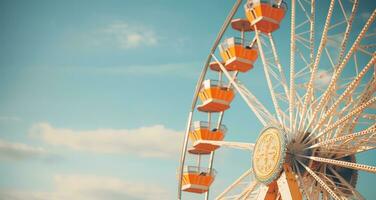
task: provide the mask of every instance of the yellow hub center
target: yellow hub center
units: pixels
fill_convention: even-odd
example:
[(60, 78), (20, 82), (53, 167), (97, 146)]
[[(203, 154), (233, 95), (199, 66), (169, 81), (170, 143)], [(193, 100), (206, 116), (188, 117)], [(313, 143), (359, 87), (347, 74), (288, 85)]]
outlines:
[(283, 134), (278, 128), (271, 127), (264, 130), (257, 141), (254, 149), (253, 160), (253, 170), (256, 177), (260, 182), (268, 183), (275, 179), (279, 174), (281, 170), (285, 155), (285, 143)]

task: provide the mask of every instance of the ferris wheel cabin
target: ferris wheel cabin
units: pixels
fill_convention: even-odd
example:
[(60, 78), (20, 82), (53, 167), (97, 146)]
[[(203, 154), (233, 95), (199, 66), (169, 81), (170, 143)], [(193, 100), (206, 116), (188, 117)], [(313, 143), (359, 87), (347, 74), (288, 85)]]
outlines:
[(192, 125), (190, 129), (189, 136), (193, 143), (193, 147), (198, 150), (200, 150), (204, 152), (211, 152), (220, 147), (217, 145), (210, 144), (201, 142), (202, 140), (221, 141), (223, 140), (226, 132), (227, 132), (227, 128), (223, 125), (219, 126), (219, 129), (215, 128), (211, 130), (208, 122), (199, 121), (195, 121)]
[(227, 39), (221, 44), (219, 46), (220, 54), (225, 64), (225, 68), (229, 71), (235, 71), (246, 72), (254, 67), (253, 66), (253, 65), (255, 61), (256, 61), (258, 56), (258, 52), (256, 46), (245, 46), (244, 44), (244, 40), (245, 39), (232, 37)]
[(205, 80), (202, 85), (199, 93), (199, 97), (202, 102), (202, 104), (197, 107), (198, 110), (204, 112), (220, 112), (228, 109), (234, 97), (234, 92), (232, 88), (232, 87), (223, 86), (223, 85), (224, 84), (214, 80)]
[(200, 194), (205, 192), (209, 190), (210, 185), (211, 185), (215, 178), (216, 172), (214, 169), (211, 169), (194, 166), (188, 166), (184, 168), (183, 178), (182, 181), (182, 190), (187, 192), (200, 193)]
[(258, 30), (264, 33), (271, 33), (278, 29), (283, 18), (284, 18), (287, 8), (285, 2), (279, 3), (273, 0), (251, 0), (245, 4), (244, 9), (245, 7), (245, 13), (248, 19), (252, 26), (256, 26)]

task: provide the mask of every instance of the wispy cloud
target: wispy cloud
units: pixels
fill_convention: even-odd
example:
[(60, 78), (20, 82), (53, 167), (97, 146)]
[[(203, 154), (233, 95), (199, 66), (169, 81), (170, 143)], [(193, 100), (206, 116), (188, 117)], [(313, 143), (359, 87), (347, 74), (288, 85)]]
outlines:
[(0, 158), (4, 159), (19, 160), (29, 159), (38, 158), (45, 158), (48, 154), (46, 150), (40, 147), (35, 147), (20, 143), (15, 143), (0, 139)]
[(330, 72), (326, 70), (319, 70), (316, 74), (314, 83), (316, 86), (317, 87), (324, 87), (328, 86), (331, 80), (332, 76), (332, 72)]
[(135, 129), (102, 129), (81, 131), (69, 129), (56, 128), (47, 123), (40, 123), (33, 126), (31, 130), (31, 134), (41, 139), (45, 142), (51, 145), (65, 147), (73, 150), (84, 151), (99, 153), (119, 153), (130, 154), (142, 157), (148, 157), (167, 158), (176, 156), (178, 151), (181, 139), (183, 134), (181, 132), (166, 128), (162, 125), (156, 125), (148, 127), (143, 127)]
[(161, 64), (139, 65), (133, 65), (121, 67), (120, 66), (114, 67), (104, 67), (92, 69), (91, 68), (92, 72), (101, 74), (110, 75), (122, 76), (126, 75), (137, 76), (146, 76), (150, 75), (155, 76), (170, 76), (172, 75), (180, 77), (186, 77), (190, 78), (193, 77), (197, 77), (201, 68), (201, 64), (197, 62), (188, 62), (186, 63), (169, 63)]
[(142, 46), (153, 46), (158, 44), (160, 38), (156, 34), (154, 30), (149, 27), (145, 27), (141, 25), (131, 25), (126, 22), (115, 22), (105, 27), (99, 31), (102, 38), (99, 40), (105, 40), (103, 41), (113, 43), (117, 46), (124, 49), (136, 48)]
[(360, 14), (361, 19), (365, 21), (368, 20), (371, 15), (371, 13), (367, 11), (363, 12)]
[(63, 199), (80, 200), (94, 200), (109, 199), (114, 200), (129, 199), (136, 200), (167, 199), (172, 198), (166, 189), (159, 186), (151, 184), (139, 183), (132, 181), (126, 181), (118, 178), (102, 176), (84, 175), (58, 175), (54, 177), (54, 187), (53, 191), (42, 191), (44, 192), (15, 190), (4, 189), (0, 190), (0, 196), (6, 199), (18, 199), (41, 200), (59, 200)]
[(19, 118), (14, 116), (0, 116), (0, 123), (1, 121), (6, 122), (16, 122), (23, 121)]
[(339, 47), (344, 37), (344, 34), (343, 33), (339, 33), (337, 34), (329, 35), (327, 39), (327, 45), (333, 47)]

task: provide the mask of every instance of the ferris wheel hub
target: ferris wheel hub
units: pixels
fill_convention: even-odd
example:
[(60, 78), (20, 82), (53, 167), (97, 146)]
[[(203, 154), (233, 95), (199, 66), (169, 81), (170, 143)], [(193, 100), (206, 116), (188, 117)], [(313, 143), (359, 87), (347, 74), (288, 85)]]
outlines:
[(253, 171), (257, 179), (261, 182), (265, 184), (269, 184), (273, 181), (278, 178), (281, 172), (283, 167), (283, 163), (285, 162), (286, 154), (286, 140), (285, 135), (281, 129), (274, 127), (266, 127), (261, 133), (256, 143), (254, 148), (253, 161)]

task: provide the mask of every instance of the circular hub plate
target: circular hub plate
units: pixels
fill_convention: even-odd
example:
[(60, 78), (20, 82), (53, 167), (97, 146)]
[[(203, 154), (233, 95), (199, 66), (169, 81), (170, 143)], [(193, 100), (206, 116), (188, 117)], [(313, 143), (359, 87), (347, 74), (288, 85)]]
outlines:
[(286, 145), (284, 133), (280, 129), (273, 127), (269, 127), (264, 129), (260, 135), (258, 139), (254, 148), (254, 152), (252, 160), (253, 171), (257, 179), (261, 182), (266, 184), (270, 183), (278, 177), (282, 169), (282, 165), (284, 161), (285, 157)]

